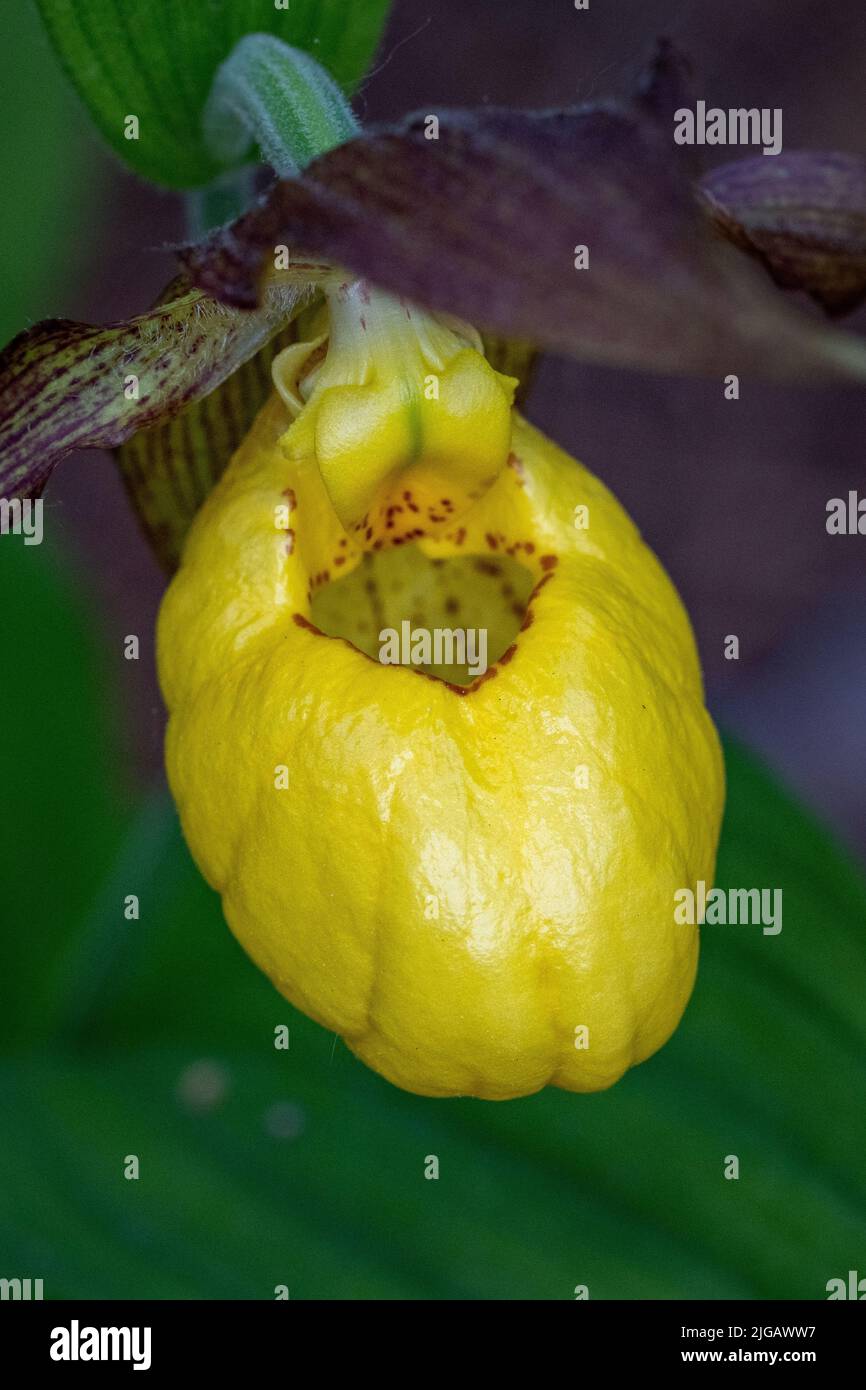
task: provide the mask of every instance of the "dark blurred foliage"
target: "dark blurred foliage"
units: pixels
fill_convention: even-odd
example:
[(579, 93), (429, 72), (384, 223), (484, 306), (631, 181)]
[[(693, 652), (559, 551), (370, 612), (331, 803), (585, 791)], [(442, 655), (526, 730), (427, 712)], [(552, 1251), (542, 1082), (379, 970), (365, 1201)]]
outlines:
[[(542, 365), (527, 408), (531, 418), (602, 477), (623, 501), (677, 582), (697, 628), (714, 713), (763, 751), (800, 793), (831, 818), (860, 853), (866, 853), (866, 781), (861, 774), (866, 746), (859, 693), (866, 671), (863, 538), (826, 536), (825, 502), (865, 483), (862, 463), (866, 394), (855, 390), (802, 390), (742, 382), (739, 403), (725, 401), (720, 382), (656, 378), (548, 358)], [(474, 104), (563, 105), (629, 90), (657, 36), (669, 35), (691, 55), (697, 93), (711, 104), (783, 108), (785, 148), (866, 150), (866, 95), (862, 84), (866, 15), (860, 0), (838, 0), (831, 10), (810, 0), (730, 0), (717, 4), (672, 0), (619, 0), (577, 13), (567, 0), (397, 0), (380, 56), (356, 103), (365, 122), (395, 117), (409, 110)], [(8, 206), (20, 208), (46, 258), (48, 275), (21, 279), (8, 332), (48, 313), (103, 321), (136, 312), (154, 298), (175, 269), (168, 245), (184, 235), (184, 212), (177, 197), (150, 189), (123, 171), (103, 149), (70, 95), (51, 92), (52, 58), (38, 35), (25, 41), (22, 18), (22, 44), (5, 102), (13, 122), (45, 127), (50, 175), (5, 151)], [(109, 650), (115, 652), (124, 633), (137, 632), (147, 653), (163, 579), (140, 538), (110, 460), (89, 453), (66, 460), (47, 492), (47, 516), (70, 540), (100, 600)], [(131, 715), (124, 742), (124, 766), (150, 777), (160, 767), (162, 714), (150, 660), (122, 671), (124, 705)], [(723, 660), (724, 637), (740, 636), (741, 661)], [(707, 150), (711, 162), (729, 160), (736, 150)], [(863, 310), (846, 323), (866, 332)]]

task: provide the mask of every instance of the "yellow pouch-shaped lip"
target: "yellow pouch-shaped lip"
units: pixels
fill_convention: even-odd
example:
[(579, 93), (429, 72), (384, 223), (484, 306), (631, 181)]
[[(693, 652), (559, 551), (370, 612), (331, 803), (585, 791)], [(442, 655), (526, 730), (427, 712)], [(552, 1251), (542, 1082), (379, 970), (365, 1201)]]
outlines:
[[(232, 930), (281, 991), (393, 1082), (423, 1094), (506, 1098), (554, 1084), (578, 1091), (601, 1089), (662, 1045), (677, 1024), (691, 990), (697, 959), (697, 930), (673, 923), (674, 892), (700, 878), (711, 882), (722, 801), (722, 770), (689, 625), (672, 586), (622, 510), (599, 481), (515, 415), (508, 461), (490, 488), (460, 518), (431, 537), (412, 513), (365, 548), (339, 521), (313, 456), (288, 459), (281, 444), (291, 417), (277, 399), (266, 408), (197, 520), (159, 620), (160, 674), (169, 708), (168, 769), (189, 844), (203, 872), (220, 891)], [(375, 658), (379, 632), (401, 616), (431, 624), (489, 625), (491, 661), (483, 675), (383, 664)], [(576, 1047), (576, 1029), (588, 1029), (589, 1048)]]

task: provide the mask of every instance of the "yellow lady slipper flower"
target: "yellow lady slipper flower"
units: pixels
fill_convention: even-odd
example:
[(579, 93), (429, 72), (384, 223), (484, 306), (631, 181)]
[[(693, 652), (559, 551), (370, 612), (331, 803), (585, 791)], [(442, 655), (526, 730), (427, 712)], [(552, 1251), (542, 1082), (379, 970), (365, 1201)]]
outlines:
[[(723, 758), (706, 708), (693, 636), (678, 594), (620, 506), (598, 480), (512, 411), (503, 443), (502, 404), (511, 391), (456, 330), (416, 311), (400, 317), (394, 302), (373, 297), (368, 327), (348, 333), (339, 307), (331, 320), (332, 339), (276, 363), (277, 391), (199, 513), (159, 617), (159, 667), (169, 710), (167, 769), (188, 842), (240, 942), (287, 999), (344, 1039), (355, 1054), (398, 1086), (429, 1096), (519, 1097), (549, 1084), (576, 1091), (602, 1090), (658, 1049), (675, 1029), (692, 989), (698, 953), (697, 928), (674, 922), (675, 891), (700, 879), (712, 880), (723, 798)], [(421, 651), (422, 666), (380, 661), (384, 632), (485, 631), (490, 664), (473, 677), (459, 648)], [(416, 388), (427, 367), (441, 379), (438, 404)], [(342, 303), (360, 316), (365, 287), (353, 286)]]

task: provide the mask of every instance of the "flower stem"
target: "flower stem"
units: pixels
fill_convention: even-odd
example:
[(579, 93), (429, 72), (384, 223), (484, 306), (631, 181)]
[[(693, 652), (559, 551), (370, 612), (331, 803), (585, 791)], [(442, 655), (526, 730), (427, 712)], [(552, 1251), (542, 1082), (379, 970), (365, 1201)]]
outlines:
[(216, 74), (203, 115), (204, 136), (214, 156), (228, 163), (240, 161), (254, 144), (281, 177), (296, 174), (314, 157), (358, 134), (359, 126), (339, 86), (313, 57), (268, 34), (250, 34), (241, 39)]
[(255, 200), (258, 166), (247, 164), (238, 169), (228, 170), (208, 185), (188, 191), (185, 199), (187, 223), (186, 234), (190, 240), (198, 240), (215, 228), (220, 227), (241, 216)]

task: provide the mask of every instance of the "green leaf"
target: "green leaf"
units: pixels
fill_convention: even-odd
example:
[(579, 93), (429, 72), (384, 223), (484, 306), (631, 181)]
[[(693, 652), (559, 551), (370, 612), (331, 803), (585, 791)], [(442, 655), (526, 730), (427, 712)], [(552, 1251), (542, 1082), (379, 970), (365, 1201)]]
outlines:
[[(266, 32), (313, 55), (345, 89), (351, 90), (362, 77), (377, 46), (389, 9), (388, 0), (368, 0), (348, 6), (344, 0), (292, 0), (287, 10), (265, 0), (138, 0), (132, 5), (126, 0), (38, 0), (39, 8), (63, 64), (104, 136), (119, 155), (139, 173), (156, 182), (184, 189), (206, 183), (220, 171), (204, 143), (201, 118), (216, 70), (245, 34)], [(138, 117), (138, 139), (125, 138), (126, 117)]]
[[(70, 1008), (52, 1053), (0, 1063), (0, 1100), (8, 1137), (0, 1162), (0, 1243), (8, 1267), (43, 1278), (50, 1297), (273, 1298), (276, 1284), (287, 1284), (292, 1298), (567, 1299), (585, 1282), (592, 1298), (824, 1298), (826, 1281), (858, 1265), (866, 1236), (866, 1130), (860, 1102), (866, 1069), (860, 987), (866, 962), (866, 890), (859, 872), (744, 752), (728, 746), (729, 802), (717, 881), (721, 886), (783, 889), (783, 929), (773, 937), (754, 927), (705, 927), (697, 992), (677, 1033), (663, 1051), (601, 1095), (577, 1096), (554, 1090), (514, 1102), (433, 1101), (402, 1093), (363, 1067), (336, 1039), (293, 1011), (244, 957), (220, 918), (219, 904), (191, 865), (169, 806), (149, 805), (134, 849), (143, 910), (138, 924), (118, 924), (97, 910), (83, 926), (69, 974)], [(274, 1027), (285, 1022), (292, 1032), (289, 1051), (274, 1050)], [(140, 1158), (140, 1179), (125, 1181), (121, 1168), (128, 1153)], [(741, 1160), (737, 1182), (722, 1177), (729, 1153)], [(425, 1159), (437, 1155), (440, 1180), (424, 1180)]]
[(3, 94), (3, 139), (0, 145), (0, 186), (5, 191), (0, 207), (0, 262), (11, 270), (5, 278), (0, 313), (0, 342), (5, 342), (24, 323), (49, 311), (69, 282), (76, 283), (83, 275), (94, 224), (94, 205), (101, 190), (101, 174), (87, 149), (86, 119), (65, 83), (45, 83), (44, 70), (52, 61), (39, 18), (29, 3), (6, 6), (3, 16), (3, 43), (0, 49), (0, 90)]

